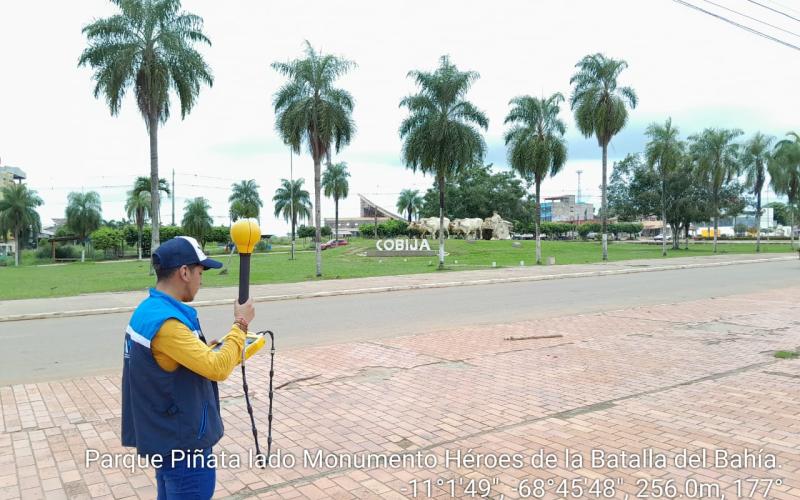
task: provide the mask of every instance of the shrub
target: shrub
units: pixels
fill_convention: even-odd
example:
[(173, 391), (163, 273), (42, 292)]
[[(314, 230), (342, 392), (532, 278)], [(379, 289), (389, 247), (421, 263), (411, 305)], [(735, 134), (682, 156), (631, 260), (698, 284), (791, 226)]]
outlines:
[[(55, 254), (57, 259), (80, 258), (81, 249), (80, 247), (71, 245), (56, 245), (55, 250)], [(52, 251), (50, 245), (49, 245), (39, 247), (35, 252), (36, 259), (47, 260), (52, 259)]]
[(389, 238), (407, 234), (408, 230), (408, 223), (396, 220), (389, 220), (378, 225), (378, 235), (382, 238)]
[(271, 250), (271, 245), (268, 240), (261, 239), (256, 245), (255, 248), (256, 253), (257, 252), (266, 252), (270, 250)]
[(589, 223), (584, 223), (578, 226), (578, 233), (582, 238), (586, 238), (590, 232), (599, 233), (602, 229), (601, 223), (587, 222)]
[(364, 224), (359, 227), (360, 236), (366, 238), (375, 238), (375, 224)]
[(230, 229), (225, 226), (214, 226), (209, 233), (206, 238), (207, 242), (211, 242), (226, 243), (230, 241)]
[(118, 229), (113, 229), (109, 227), (103, 227), (91, 233), (90, 237), (94, 248), (107, 252), (112, 249), (116, 255), (119, 255), (119, 250), (124, 246), (124, 232)]

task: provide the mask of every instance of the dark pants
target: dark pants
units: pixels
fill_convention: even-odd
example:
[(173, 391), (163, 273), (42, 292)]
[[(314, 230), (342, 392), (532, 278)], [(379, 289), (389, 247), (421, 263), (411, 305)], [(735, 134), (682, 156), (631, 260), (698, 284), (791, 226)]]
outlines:
[(165, 462), (162, 467), (156, 470), (156, 476), (158, 500), (207, 500), (212, 498), (215, 489), (216, 471), (214, 467), (208, 467), (208, 458), (211, 453), (211, 449), (207, 449), (204, 454), (205, 460), (200, 457), (190, 455), (184, 460), (178, 461), (173, 465), (170, 458), (165, 457)]

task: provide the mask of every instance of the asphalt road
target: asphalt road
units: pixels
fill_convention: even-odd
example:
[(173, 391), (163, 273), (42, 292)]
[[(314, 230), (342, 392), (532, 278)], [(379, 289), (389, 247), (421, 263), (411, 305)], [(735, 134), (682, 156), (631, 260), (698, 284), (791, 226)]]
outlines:
[[(277, 351), (307, 346), (391, 337), (471, 324), (487, 324), (617, 309), (623, 307), (732, 295), (796, 284), (800, 271), (797, 260), (699, 269), (651, 272), (635, 274), (419, 290), (260, 303), (251, 329), (269, 328), (275, 332)], [(66, 377), (118, 372), (121, 366), (123, 336), (130, 313), (0, 323), (0, 385), (58, 379)], [(232, 322), (232, 306), (199, 308), (203, 331), (209, 339), (223, 335)]]

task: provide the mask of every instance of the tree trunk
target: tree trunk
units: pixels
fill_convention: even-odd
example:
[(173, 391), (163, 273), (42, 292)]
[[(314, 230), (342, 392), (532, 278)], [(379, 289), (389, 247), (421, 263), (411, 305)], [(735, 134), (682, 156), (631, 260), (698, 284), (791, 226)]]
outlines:
[(607, 171), (607, 142), (602, 145), (602, 198), (601, 202), (602, 212), (602, 261), (608, 261), (607, 238)]
[(718, 200), (716, 195), (714, 198), (714, 223), (713, 246), (713, 253), (717, 254), (718, 227), (719, 217), (718, 204)]
[(408, 223), (410, 224), (412, 220), (412, 212), (410, 207), (407, 212), (408, 212)]
[(15, 266), (19, 268), (20, 262), (20, 254), (21, 250), (20, 237), (20, 230), (17, 228), (15, 228), (14, 233), (15, 244), (16, 248), (15, 253)]
[(685, 249), (688, 250), (689, 248), (689, 240), (690, 222), (686, 222), (685, 225)]
[[(665, 187), (665, 180), (662, 172), (661, 186), (661, 192), (662, 214), (662, 256), (666, 257), (667, 253), (666, 246), (666, 227), (667, 223), (666, 218), (666, 210)], [(673, 230), (673, 241), (675, 241), (675, 233)], [(662, 166), (662, 170), (663, 172), (663, 164)]]
[(321, 158), (314, 158), (314, 173), (315, 203), (315, 249), (316, 271), (316, 277), (322, 277), (321, 252), (321, 189), (320, 185), (321, 167)]
[(759, 190), (756, 195), (756, 219), (755, 223), (756, 233), (756, 253), (760, 253), (760, 239), (761, 241), (760, 232), (761, 206), (761, 190)]
[(542, 264), (541, 248), (540, 227), (541, 210), (540, 212), (540, 191), (541, 179), (536, 179), (536, 190), (535, 197), (536, 195), (535, 208), (535, 226), (536, 248), (536, 264)]
[(440, 173), (438, 177), (439, 191), (440, 224), (439, 233), (439, 261), (438, 270), (444, 270), (444, 256), (445, 252), (444, 233), (443, 221), (444, 217), (445, 197), (445, 191), (444, 176)]
[(293, 209), (292, 210), (291, 235), (291, 246), (290, 259), (295, 261), (295, 242), (296, 220), (296, 215)]
[(794, 208), (790, 203), (790, 245), (792, 252), (795, 248), (794, 239)]
[[(151, 193), (151, 258), (150, 260), (152, 264), (152, 256), (160, 244), (160, 207), (158, 161), (158, 154), (157, 149), (158, 143), (157, 139), (158, 129), (158, 120), (156, 115), (151, 113), (149, 117), (148, 129), (150, 142), (150, 171)], [(154, 275), (154, 270), (151, 263), (150, 270), (150, 275)]]
[(338, 197), (334, 197), (335, 205), (335, 239), (337, 240), (339, 239), (338, 226)]
[[(675, 224), (670, 224), (672, 239), (672, 249), (677, 250), (679, 249), (680, 236), (680, 232), (681, 226), (679, 222)], [(666, 254), (663, 255), (666, 256)]]
[(137, 248), (138, 246), (138, 260), (141, 261), (142, 259), (142, 233), (143, 229), (142, 224), (139, 224), (138, 227)]

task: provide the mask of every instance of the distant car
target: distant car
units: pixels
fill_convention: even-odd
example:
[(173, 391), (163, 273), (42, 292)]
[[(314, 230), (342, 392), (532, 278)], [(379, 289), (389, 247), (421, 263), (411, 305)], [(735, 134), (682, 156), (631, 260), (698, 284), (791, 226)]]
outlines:
[(341, 239), (337, 240), (333, 239), (327, 242), (322, 244), (321, 246), (321, 250), (325, 250), (331, 248), (335, 248), (340, 246), (344, 246), (348, 245), (348, 244), (347, 240)]
[[(655, 236), (652, 238), (656, 241), (662, 241), (663, 239), (663, 235), (661, 234), (659, 234)], [(670, 235), (668, 235), (666, 239), (667, 241), (671, 241), (672, 240), (672, 236)]]

